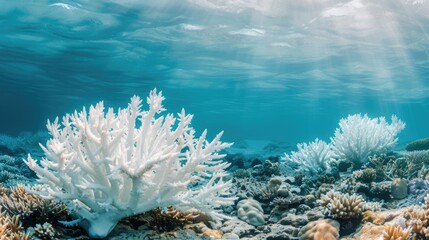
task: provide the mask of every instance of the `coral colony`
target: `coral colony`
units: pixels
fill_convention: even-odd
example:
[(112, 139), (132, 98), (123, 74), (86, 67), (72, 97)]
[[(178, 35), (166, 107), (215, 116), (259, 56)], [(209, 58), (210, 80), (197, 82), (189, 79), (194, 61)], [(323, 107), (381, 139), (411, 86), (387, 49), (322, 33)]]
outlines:
[[(0, 239), (62, 239), (87, 237), (117, 239), (275, 239), (327, 240), (336, 239), (429, 239), (429, 171), (429, 140), (423, 139), (410, 143), (405, 150), (395, 149), (399, 134), (405, 127), (405, 123), (393, 115), (390, 123), (382, 117), (374, 118), (358, 114), (341, 119), (329, 143), (317, 138), (311, 142), (298, 144), (296, 150), (272, 155), (268, 158), (228, 152), (232, 144), (220, 142), (222, 132), (209, 141), (205, 130), (199, 137), (191, 126), (192, 117), (183, 110), (178, 115), (166, 114), (162, 104), (164, 100), (162, 93), (152, 89), (145, 105), (136, 95), (124, 110), (105, 109), (102, 102), (83, 110), (48, 123), (50, 138), (39, 152), (33, 148), (29, 151), (19, 150), (22, 142), (35, 143), (34, 139), (15, 139), (0, 136), (1, 153), (0, 220)], [(35, 177), (27, 166), (37, 174), (38, 184), (33, 184)], [(25, 160), (26, 166), (20, 159), (31, 152)], [(278, 149), (272, 144), (264, 149)], [(45, 156), (35, 161), (32, 156)]]
[[(177, 118), (170, 114), (157, 117), (165, 110), (162, 105), (164, 97), (153, 89), (147, 99), (149, 111), (142, 111), (142, 100), (135, 95), (126, 109), (119, 110), (116, 114), (111, 108), (104, 112), (103, 101), (91, 107), (88, 112), (85, 108), (80, 112), (65, 115), (60, 126), (57, 119), (52, 123), (48, 123), (48, 129), (52, 136), (46, 147), (42, 146), (46, 156), (39, 165), (29, 155), (27, 163), (30, 168), (35, 171), (44, 187), (37, 193), (45, 198), (58, 200), (65, 203), (80, 220), (79, 225), (86, 229), (91, 237), (106, 237), (120, 219), (160, 207), (173, 206), (184, 211), (194, 207), (215, 219), (225, 217), (217, 208), (223, 205), (231, 205), (235, 199), (227, 192), (232, 182), (223, 182), (222, 177), (226, 175), (224, 169), (230, 165), (220, 160), (225, 156), (217, 153), (231, 144), (220, 142), (221, 132), (210, 142), (206, 140), (206, 131), (199, 137), (195, 137), (195, 132), (190, 126), (192, 116), (182, 111)], [(190, 188), (197, 181), (201, 183), (196, 187)]]

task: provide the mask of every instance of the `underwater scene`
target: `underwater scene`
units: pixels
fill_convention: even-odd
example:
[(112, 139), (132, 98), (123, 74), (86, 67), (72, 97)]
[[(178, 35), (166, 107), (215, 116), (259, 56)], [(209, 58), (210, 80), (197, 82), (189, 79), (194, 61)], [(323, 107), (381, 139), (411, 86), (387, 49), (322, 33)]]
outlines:
[(429, 0), (300, 0), (159, 0), (155, 1), (133, 0), (50, 0), (22, 1), (0, 0), (0, 240), (107, 239), (207, 240), (211, 239), (300, 240), (410, 240), (429, 239)]

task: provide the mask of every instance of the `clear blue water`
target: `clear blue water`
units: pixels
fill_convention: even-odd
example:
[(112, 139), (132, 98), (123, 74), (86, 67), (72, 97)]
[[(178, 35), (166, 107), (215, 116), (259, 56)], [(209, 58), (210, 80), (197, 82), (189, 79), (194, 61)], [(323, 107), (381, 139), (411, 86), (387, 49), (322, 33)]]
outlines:
[(206, 128), (213, 134), (225, 129), (224, 140), (257, 139), (273, 140), (294, 143), (312, 140), (317, 137), (327, 140), (332, 136), (340, 118), (357, 113), (367, 113), (372, 117), (396, 115), (408, 124), (399, 137), (404, 142), (429, 135), (429, 0), (417, 0), (344, 1), (338, 0), (314, 1), (267, 0), (263, 1), (251, 0), (229, 1), (225, 0), (151, 1), (130, 0), (94, 1), (0, 0), (0, 133), (16, 135), (23, 131), (43, 130), (47, 120), (103, 100), (107, 106), (125, 106), (133, 94), (145, 97), (154, 86), (163, 91), (167, 99), (165, 103), (168, 111), (177, 112), (183, 107), (195, 115), (193, 126), (199, 130)]

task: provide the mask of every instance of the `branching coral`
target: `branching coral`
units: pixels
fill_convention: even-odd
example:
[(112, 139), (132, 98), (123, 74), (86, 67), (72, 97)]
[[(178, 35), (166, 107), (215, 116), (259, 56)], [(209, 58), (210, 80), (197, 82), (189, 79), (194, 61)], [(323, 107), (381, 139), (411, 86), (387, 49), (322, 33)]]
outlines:
[(7, 240), (11, 239), (15, 240), (29, 240), (31, 239), (29, 235), (25, 234), (19, 218), (19, 215), (17, 215), (10, 217), (6, 212), (2, 212), (2, 210), (0, 207), (0, 239), (3, 240)]
[(355, 165), (355, 167), (359, 166), (368, 161), (368, 157), (372, 155), (384, 153), (393, 148), (397, 142), (397, 136), (405, 127), (405, 123), (400, 120), (394, 115), (391, 118), (391, 124), (387, 123), (384, 117), (376, 118), (370, 118), (366, 115), (357, 114), (355, 115), (350, 115), (345, 119), (341, 119), (339, 123), (340, 127), (335, 130), (335, 135), (331, 140), (334, 152), (337, 156), (338, 159), (346, 159), (352, 161)]
[[(47, 221), (56, 222), (59, 220), (66, 220), (70, 218), (68, 211), (65, 205), (61, 203), (44, 199), (34, 194), (28, 192), (25, 186), (19, 185), (10, 189), (8, 188), (0, 187), (0, 204), (8, 215), (12, 216), (17, 215), (21, 216), (24, 227), (33, 226), (37, 223), (43, 223)], [(32, 190), (38, 189), (38, 187), (33, 187)]]
[(38, 223), (34, 229), (34, 233), (39, 239), (46, 240), (51, 240), (55, 239), (56, 232), (52, 225), (49, 223), (44, 223), (43, 225), (39, 224)]
[(331, 149), (331, 146), (322, 140), (316, 139), (316, 140), (307, 144), (307, 143), (298, 144), (297, 147), (298, 151), (294, 152), (294, 151), (290, 154), (291, 155), (287, 154), (281, 159), (293, 162), (297, 164), (305, 170), (311, 174), (317, 174), (329, 172), (332, 164), (334, 155)]
[(231, 205), (235, 198), (230, 196), (228, 190), (232, 183), (222, 181), (228, 164), (220, 160), (225, 156), (217, 152), (231, 145), (220, 141), (222, 133), (218, 134), (211, 142), (206, 140), (206, 131), (199, 137), (195, 137), (195, 131), (190, 126), (192, 115), (186, 114), (184, 110), (178, 114), (178, 119), (171, 114), (163, 116), (157, 116), (165, 110), (162, 105), (164, 98), (162, 94), (152, 90), (147, 99), (149, 111), (141, 111), (142, 100), (135, 95), (127, 107), (115, 113), (111, 107), (105, 112), (103, 102), (82, 111), (66, 115), (60, 124), (57, 118), (53, 123), (48, 121), (48, 129), (52, 137), (45, 146), (41, 146), (46, 156), (39, 164), (29, 156), (27, 165), (34, 170), (45, 187), (37, 193), (45, 198), (55, 199), (65, 202), (81, 220), (80, 225), (87, 230), (91, 237), (105, 237), (122, 218), (148, 211), (157, 207), (166, 207), (171, 205), (182, 210), (196, 208), (218, 219), (224, 216), (218, 208), (223, 205)]
[(410, 235), (410, 231), (409, 229), (405, 230), (402, 229), (401, 226), (389, 225), (385, 225), (384, 228), (383, 236), (383, 240), (406, 240), (408, 239)]
[(342, 194), (338, 192), (331, 191), (326, 194), (321, 196), (319, 203), (320, 205), (325, 207), (328, 211), (330, 216), (331, 216), (335, 219), (352, 219), (361, 217), (362, 213), (362, 208), (365, 202), (361, 196), (353, 194), (353, 195), (346, 194)]
[(383, 179), (392, 180), (398, 178), (410, 179), (414, 176), (419, 173), (423, 166), (423, 162), (418, 158), (399, 157), (391, 155), (382, 154), (378, 155), (374, 155), (369, 157), (369, 161), (374, 167), (377, 173), (385, 177)]

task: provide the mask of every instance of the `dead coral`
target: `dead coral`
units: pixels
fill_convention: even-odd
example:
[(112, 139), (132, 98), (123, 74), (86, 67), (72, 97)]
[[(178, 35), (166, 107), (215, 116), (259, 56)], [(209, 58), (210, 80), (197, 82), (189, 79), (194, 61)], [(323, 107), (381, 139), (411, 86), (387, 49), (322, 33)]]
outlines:
[(423, 162), (421, 158), (406, 156), (405, 157), (390, 155), (383, 154), (381, 155), (375, 155), (369, 158), (370, 163), (372, 164), (378, 175), (384, 176), (384, 180), (392, 180), (396, 178), (402, 178), (408, 180), (417, 175), (419, 171), (423, 166)]
[(340, 226), (338, 222), (334, 220), (328, 219), (321, 219), (323, 220), (319, 220), (311, 222), (306, 225), (300, 230), (298, 235), (300, 240), (334, 240), (339, 239), (339, 228)]

